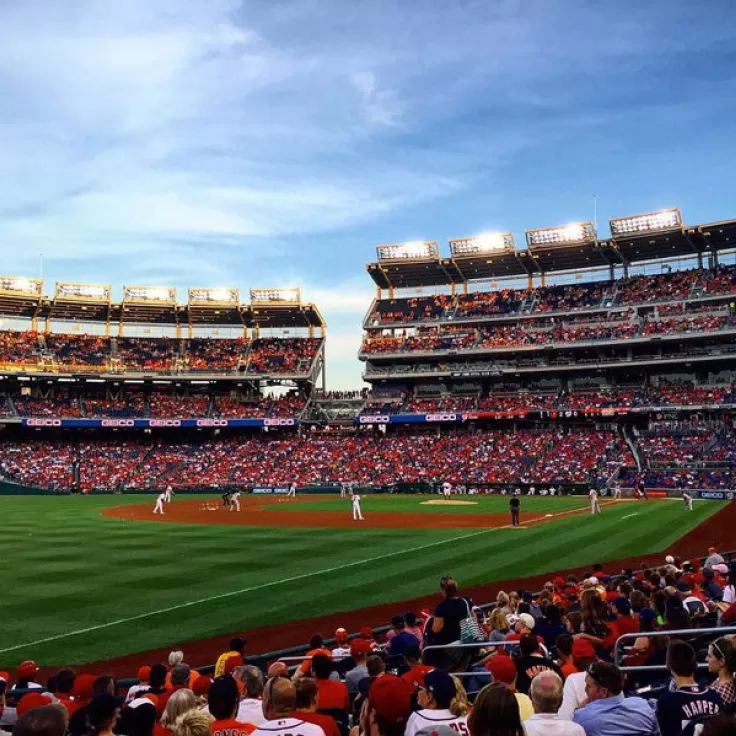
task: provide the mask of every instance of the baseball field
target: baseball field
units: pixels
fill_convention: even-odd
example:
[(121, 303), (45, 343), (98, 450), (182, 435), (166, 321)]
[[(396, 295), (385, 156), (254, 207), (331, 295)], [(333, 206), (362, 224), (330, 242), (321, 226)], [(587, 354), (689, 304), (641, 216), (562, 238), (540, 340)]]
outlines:
[(46, 667), (114, 660), (124, 669), (158, 655), (154, 650), (181, 645), (192, 665), (207, 664), (231, 632), (248, 632), (252, 653), (302, 643), (317, 630), (329, 635), (335, 626), (383, 625), (391, 614), (433, 603), (440, 574), (452, 574), (480, 603), (493, 597), (501, 584), (537, 584), (553, 571), (582, 571), (594, 562), (637, 565), (640, 560), (659, 560), (666, 549), (688, 555), (701, 554), (710, 542), (727, 548), (736, 518), (735, 505), (703, 500), (688, 514), (679, 500), (604, 502), (602, 515), (591, 517), (586, 498), (522, 498), (522, 528), (509, 528), (506, 497), (462, 497), (460, 505), (437, 504), (439, 496), (363, 496), (364, 522), (352, 521), (349, 500), (332, 497), (302, 497), (288, 501), (275, 497), (243, 496), (241, 512), (227, 512), (214, 497), (178, 497), (160, 518), (152, 516), (153, 497), (137, 496), (0, 496), (0, 545), (4, 586), (0, 601), (0, 670), (31, 657)]

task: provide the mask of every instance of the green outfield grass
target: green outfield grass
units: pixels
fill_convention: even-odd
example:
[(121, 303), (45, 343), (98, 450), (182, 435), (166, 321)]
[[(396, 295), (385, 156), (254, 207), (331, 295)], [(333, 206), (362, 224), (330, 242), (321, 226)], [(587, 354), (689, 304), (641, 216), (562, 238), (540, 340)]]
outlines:
[[(625, 504), (604, 508), (603, 516), (573, 515), (521, 530), (412, 530), (259, 528), (137, 522), (101, 517), (103, 507), (141, 502), (142, 497), (0, 497), (0, 558), (6, 571), (0, 605), (0, 670), (31, 657), (48, 666), (97, 660), (254, 627), (285, 622), (433, 593), (440, 574), (453, 573), (463, 587), (660, 551), (722, 507), (718, 502), (696, 502), (694, 513), (685, 513), (680, 502)], [(368, 496), (362, 505), (365, 513), (375, 508), (432, 513), (436, 508), (420, 505), (421, 498)], [(524, 511), (563, 510), (578, 499), (523, 498)], [(484, 498), (474, 512), (506, 510), (507, 498)], [(306, 513), (318, 507), (345, 508), (345, 501), (335, 499), (299, 504)]]

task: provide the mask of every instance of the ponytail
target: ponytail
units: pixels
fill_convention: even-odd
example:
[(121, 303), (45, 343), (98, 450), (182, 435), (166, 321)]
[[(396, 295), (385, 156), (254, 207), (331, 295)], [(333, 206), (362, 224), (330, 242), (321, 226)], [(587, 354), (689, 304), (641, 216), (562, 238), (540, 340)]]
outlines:
[(458, 717), (466, 716), (469, 712), (469, 706), (465, 703), (459, 700), (456, 696), (450, 701), (449, 709), (453, 716)]

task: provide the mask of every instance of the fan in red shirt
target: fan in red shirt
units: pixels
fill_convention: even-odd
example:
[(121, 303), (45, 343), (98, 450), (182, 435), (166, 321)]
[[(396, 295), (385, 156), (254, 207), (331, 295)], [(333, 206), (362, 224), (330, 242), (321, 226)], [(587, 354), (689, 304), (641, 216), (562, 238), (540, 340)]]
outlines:
[(296, 695), (295, 709), (289, 717), (317, 725), (322, 728), (326, 736), (340, 736), (340, 730), (334, 718), (316, 711), (321, 707), (319, 691), (316, 680), (306, 677), (298, 680), (294, 683)]
[(300, 666), (297, 674), (300, 676), (304, 676), (309, 673), (311, 666), (311, 658), (317, 655), (323, 655), (331, 657), (331, 651), (324, 646), (324, 639), (320, 634), (316, 634), (311, 637), (309, 644), (310, 649), (307, 653), (307, 659), (304, 660)]
[(640, 632), (639, 623), (631, 614), (631, 604), (627, 597), (620, 597), (615, 599), (611, 603), (612, 609), (617, 616), (616, 623), (616, 627), (619, 635), (638, 633)]
[(319, 654), (312, 657), (312, 673), (315, 678), (319, 694), (319, 706), (322, 711), (337, 710), (348, 711), (350, 707), (349, 694), (345, 683), (329, 679), (334, 667), (331, 657)]
[(208, 697), (208, 705), (210, 713), (215, 719), (211, 726), (210, 736), (248, 736), (257, 729), (255, 725), (235, 721), (239, 703), (239, 691), (235, 680), (229, 675), (224, 675), (215, 679), (209, 690)]

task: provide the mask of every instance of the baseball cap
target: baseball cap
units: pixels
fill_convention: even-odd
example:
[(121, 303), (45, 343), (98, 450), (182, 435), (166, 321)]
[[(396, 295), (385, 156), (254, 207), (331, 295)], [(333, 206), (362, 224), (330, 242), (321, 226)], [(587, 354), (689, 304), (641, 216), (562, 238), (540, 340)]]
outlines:
[(681, 580), (676, 583), (676, 588), (679, 593), (687, 594), (691, 592), (691, 587), (685, 580)]
[(631, 607), (630, 602), (626, 597), (623, 596), (616, 598), (612, 601), (612, 605), (622, 614), (629, 615), (631, 611)]
[(346, 629), (342, 628), (338, 628), (335, 632), (334, 637), (337, 643), (346, 643), (348, 640), (348, 633)]
[(124, 702), (122, 698), (106, 693), (102, 693), (95, 696), (87, 707), (87, 714), (91, 724), (94, 726), (102, 726), (113, 717), (115, 710), (121, 707)]
[(455, 697), (456, 693), (455, 683), (451, 675), (443, 670), (435, 669), (425, 674), (425, 689), (433, 695), (440, 705), (449, 705), (450, 701)]
[(535, 621), (532, 615), (527, 613), (519, 614), (518, 619), (527, 629), (533, 630), (535, 626)]
[(510, 684), (514, 682), (517, 676), (517, 672), (516, 667), (511, 657), (505, 654), (497, 654), (487, 661), (485, 667), (492, 675), (494, 680), (506, 684)]
[(150, 676), (151, 670), (151, 666), (143, 666), (138, 669), (137, 676), (139, 681), (147, 682)]
[(373, 637), (373, 630), (369, 625), (368, 627), (367, 625), (360, 628), (360, 634), (366, 639), (372, 639)]
[(52, 704), (54, 702), (51, 696), (49, 695), (36, 692), (31, 692), (23, 696), (17, 704), (17, 715), (19, 719), (22, 716), (27, 712), (35, 708)]
[(194, 682), (192, 688), (193, 693), (197, 696), (206, 696), (213, 682), (212, 678), (208, 676), (200, 675)]
[(674, 564), (674, 557), (671, 555), (667, 555), (665, 558), (665, 563), (670, 564)]
[(640, 620), (650, 621), (657, 618), (657, 614), (653, 609), (649, 608), (642, 608), (639, 612), (639, 616)]
[(595, 650), (592, 643), (586, 639), (576, 639), (573, 641), (572, 652), (572, 656), (573, 660), (580, 659), (595, 658), (596, 656)]
[(39, 669), (36, 663), (31, 660), (27, 660), (18, 665), (17, 672), (19, 678), (29, 678), (34, 677), (38, 673)]
[(395, 675), (387, 673), (373, 681), (369, 690), (368, 699), (370, 705), (379, 717), (391, 723), (401, 723), (407, 720), (411, 710), (412, 690), (409, 685)]
[(363, 639), (356, 639), (351, 642), (350, 647), (350, 653), (352, 657), (357, 657), (363, 655), (369, 654), (372, 650), (370, 644), (367, 640)]
[(93, 696), (94, 688), (94, 684), (97, 679), (95, 675), (89, 674), (82, 674), (77, 676), (74, 682), (72, 693), (75, 697), (90, 698)]
[(729, 572), (729, 567), (725, 564), (717, 564), (713, 566), (713, 570), (718, 573), (724, 575), (728, 574)]
[(4, 682), (6, 683), (9, 681), (10, 677), (8, 672), (4, 671), (0, 671), (0, 682)]

